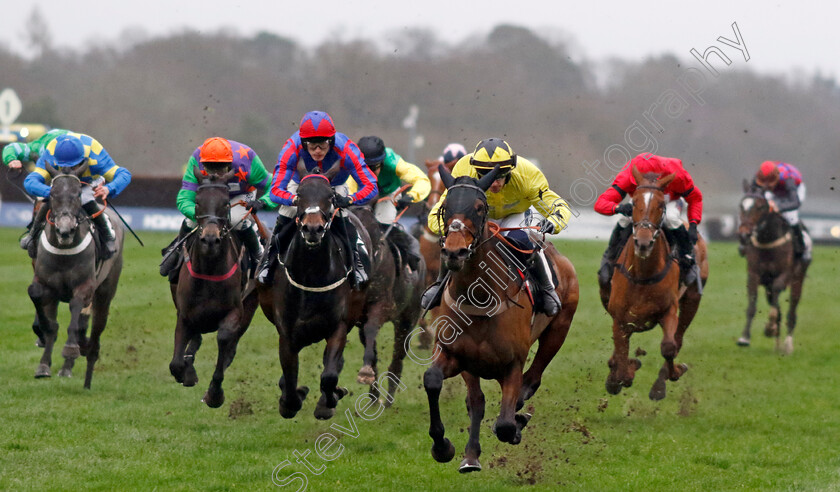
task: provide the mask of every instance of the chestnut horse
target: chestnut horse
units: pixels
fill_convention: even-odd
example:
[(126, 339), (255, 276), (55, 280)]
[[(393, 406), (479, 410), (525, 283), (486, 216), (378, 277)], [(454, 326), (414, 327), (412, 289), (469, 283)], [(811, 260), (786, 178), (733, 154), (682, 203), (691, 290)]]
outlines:
[[(441, 210), (445, 233), (441, 252), (452, 277), (445, 287), (437, 327), (434, 361), (424, 375), (424, 385), (428, 398), (430, 413), (430, 435), (434, 442), (431, 452), (437, 462), (449, 462), (455, 454), (454, 446), (444, 435), (444, 426), (440, 418), (439, 399), (444, 380), (461, 374), (467, 386), (467, 408), (470, 419), (469, 437), (459, 471), (466, 472), (481, 470), (479, 432), (485, 409), (485, 398), (480, 386), (481, 379), (494, 379), (500, 384), (502, 393), (500, 412), (494, 427), (495, 435), (503, 442), (518, 444), (531, 415), (516, 413), (540, 386), (543, 372), (564, 343), (578, 304), (579, 288), (575, 271), (570, 261), (547, 242), (544, 247), (558, 278), (557, 293), (563, 304), (559, 313), (552, 318), (534, 311), (519, 270), (511, 271), (502, 258), (509, 254), (498, 231), (492, 233), (488, 218), (488, 207), (485, 193), (498, 173), (498, 167), (479, 180), (466, 176), (455, 179), (441, 166), (442, 179), (449, 191)], [(523, 373), (530, 348), (539, 339), (539, 347), (527, 372)]]
[[(790, 354), (793, 350), (793, 333), (797, 318), (796, 310), (802, 294), (803, 284), (809, 262), (794, 258), (791, 230), (787, 220), (780, 214), (771, 210), (766, 198), (759, 192), (751, 191), (749, 185), (745, 181), (744, 186), (745, 194), (740, 203), (739, 239), (744, 248), (744, 255), (747, 261), (747, 282), (748, 304), (746, 313), (747, 319), (742, 335), (736, 343), (740, 346), (750, 346), (750, 327), (756, 312), (757, 291), (759, 285), (764, 286), (768, 303), (771, 308), (764, 332), (766, 337), (776, 337), (776, 350), (784, 354)], [(782, 316), (779, 301), (780, 295), (789, 285), (791, 289), (790, 303), (787, 319), (787, 335), (782, 346), (780, 338), (779, 322)]]
[(251, 285), (246, 285), (247, 276), (243, 267), (243, 248), (231, 232), (228, 181), (235, 175), (233, 170), (221, 176), (211, 175), (205, 179), (196, 168), (198, 187), (195, 198), (197, 228), (188, 244), (176, 283), (171, 283), (170, 287), (177, 312), (173, 354), (169, 369), (175, 380), (188, 388), (199, 382), (194, 366), (194, 359), (202, 341), (202, 334), (217, 332), (218, 353), (216, 366), (209, 386), (201, 401), (213, 408), (219, 408), (225, 400), (222, 385), (225, 371), (232, 362), (239, 341), (249, 326), (257, 307), (257, 298), (253, 288), (254, 280), (250, 280)]
[[(633, 176), (638, 185), (633, 195), (633, 240), (626, 243), (616, 263), (610, 290), (601, 289), (601, 297), (613, 319), (613, 335), (614, 351), (608, 363), (610, 371), (606, 381), (606, 389), (611, 394), (618, 394), (622, 387), (631, 387), (637, 369), (642, 366), (638, 358), (629, 359), (630, 337), (633, 333), (647, 331), (660, 324), (664, 333), (660, 348), (665, 361), (649, 393), (650, 400), (662, 400), (666, 395), (666, 380), (677, 381), (688, 369), (686, 364), (675, 365), (674, 361), (681, 349), (685, 332), (696, 314), (702, 296), (695, 285), (680, 287), (680, 275), (676, 260), (670, 253), (670, 247), (663, 233), (666, 200), (663, 191), (674, 178), (675, 174), (660, 177), (655, 173), (642, 174), (633, 166)], [(700, 278), (704, 285), (709, 274), (705, 242), (700, 237), (695, 248), (696, 260), (700, 268)]]

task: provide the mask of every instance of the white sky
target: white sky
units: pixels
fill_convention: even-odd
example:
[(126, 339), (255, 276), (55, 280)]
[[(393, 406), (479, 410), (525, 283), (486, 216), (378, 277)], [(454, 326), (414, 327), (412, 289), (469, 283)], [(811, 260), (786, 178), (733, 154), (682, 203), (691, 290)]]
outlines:
[[(430, 27), (447, 43), (457, 43), (473, 33), (486, 32), (498, 23), (508, 23), (547, 33), (550, 39), (567, 37), (575, 42), (575, 53), (595, 62), (614, 56), (631, 61), (669, 52), (690, 61), (690, 48), (702, 52), (714, 43), (733, 59), (733, 68), (748, 68), (763, 73), (810, 76), (818, 70), (824, 75), (840, 77), (840, 36), (836, 25), (840, 4), (824, 1), (701, 0), (693, 3), (671, 0), (602, 1), (522, 0), (412, 0), (317, 0), (292, 2), (285, 0), (170, 0), (120, 1), (84, 0), (3, 0), (2, 13), (4, 30), (0, 31), (0, 44), (25, 55), (24, 27), (34, 5), (45, 15), (55, 46), (81, 50), (95, 41), (113, 42), (130, 27), (140, 27), (153, 37), (185, 29), (214, 32), (229, 27), (241, 35), (250, 36), (263, 29), (310, 47), (334, 36), (343, 40), (397, 35), (401, 30), (414, 27)], [(735, 40), (731, 24), (736, 21), (751, 58), (747, 63), (739, 52), (716, 41), (720, 35)]]

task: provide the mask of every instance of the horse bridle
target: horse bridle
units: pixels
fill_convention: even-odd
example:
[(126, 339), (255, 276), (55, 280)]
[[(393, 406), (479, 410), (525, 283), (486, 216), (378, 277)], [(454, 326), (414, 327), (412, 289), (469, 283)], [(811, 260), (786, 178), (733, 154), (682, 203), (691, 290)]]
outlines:
[[(209, 214), (197, 215), (195, 217), (198, 227), (199, 232), (203, 229), (205, 225), (214, 224), (218, 226), (221, 232), (221, 237), (224, 238), (229, 234), (231, 229), (230, 224), (230, 211), (228, 208), (228, 217), (223, 217)], [(197, 189), (197, 192), (203, 188), (223, 188), (227, 191), (229, 189), (227, 184), (223, 183), (209, 183), (205, 184), (201, 184)], [(204, 223), (199, 222), (204, 220)]]
[[(750, 226), (749, 232), (743, 235), (739, 234), (739, 238), (744, 245), (748, 238), (753, 244), (753, 245), (762, 249), (758, 242), (757, 237), (759, 232), (767, 222), (764, 220), (770, 212), (769, 204), (767, 203), (767, 199), (760, 193), (746, 193), (740, 202), (743, 202), (745, 198), (761, 199), (765, 202), (764, 207), (766, 210), (759, 219), (749, 224)], [(785, 239), (784, 235), (779, 239)]]
[[(77, 211), (75, 214), (68, 212), (62, 212), (56, 215), (56, 218), (67, 216), (74, 216), (77, 220), (77, 222), (82, 222), (90, 218), (88, 216)], [(54, 183), (58, 178), (67, 177), (75, 179), (80, 185), (84, 185), (79, 178), (79, 177), (73, 174), (59, 174), (51, 178)], [(55, 226), (55, 221), (50, 219), (50, 215), (52, 214), (52, 209), (51, 207), (47, 210), (46, 221), (51, 225)]]
[[(298, 213), (295, 220), (296, 222), (296, 226), (300, 233), (301, 219), (308, 214), (320, 213), (325, 221), (324, 232), (329, 230), (339, 209), (335, 207), (335, 205), (331, 203), (330, 209), (326, 212), (319, 206), (311, 206)], [(313, 174), (302, 177), (301, 182), (305, 179), (314, 176), (323, 178), (330, 182), (325, 176), (318, 174)], [(337, 194), (333, 191), (333, 197)]]
[[(458, 219), (448, 226), (443, 223), (443, 218), (445, 215), (445, 201), (438, 211), (437, 217), (440, 231), (445, 229), (445, 233), (438, 239), (442, 248), (445, 243), (446, 238), (450, 232), (459, 232), (466, 228), (465, 224)], [(488, 214), (486, 212), (476, 230), (477, 231), (469, 231), (473, 236), (473, 240), (468, 246), (468, 259), (480, 245), (481, 236), (488, 219)], [(489, 207), (488, 207), (485, 190), (471, 183), (462, 183), (450, 186), (447, 190), (459, 188), (468, 188), (478, 191), (484, 205), (485, 213)]]
[[(662, 226), (665, 220), (664, 201), (661, 208), (663, 208), (663, 212), (658, 224), (655, 224), (646, 217), (639, 221), (633, 223), (633, 235), (635, 236), (637, 229), (650, 229), (654, 230), (653, 235), (654, 242), (662, 231)], [(637, 190), (642, 189), (648, 189), (663, 192), (662, 188), (652, 185), (641, 185), (636, 188)]]

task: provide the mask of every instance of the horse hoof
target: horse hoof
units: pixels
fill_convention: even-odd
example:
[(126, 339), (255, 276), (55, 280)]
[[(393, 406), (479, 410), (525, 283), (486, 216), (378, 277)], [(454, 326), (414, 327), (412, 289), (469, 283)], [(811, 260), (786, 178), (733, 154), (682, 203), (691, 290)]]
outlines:
[(472, 472), (481, 471), (482, 467), (477, 459), (470, 460), (472, 459), (465, 458), (461, 463), (459, 467), (459, 473), (467, 473)]
[(63, 348), (61, 354), (63, 358), (68, 359), (75, 359), (81, 356), (80, 348), (78, 344), (66, 344)]
[(375, 372), (370, 365), (364, 365), (359, 371), (357, 377), (357, 382), (364, 385), (372, 385), (375, 381)]
[(35, 378), (47, 378), (51, 377), (51, 373), (50, 368), (48, 365), (44, 364), (40, 364), (36, 370), (35, 373)]
[(287, 406), (282, 396), (279, 401), (279, 412), (282, 417), (286, 419), (294, 418), (302, 406), (302, 402), (298, 404), (297, 408), (292, 408)]
[(210, 390), (206, 392), (201, 401), (211, 408), (219, 408), (223, 404), (225, 400), (223, 391), (220, 389), (217, 395), (212, 394)]
[(654, 384), (649, 393), (649, 399), (653, 401), (659, 401), (665, 398), (666, 394), (666, 384), (664, 380), (658, 379)]
[(68, 378), (72, 377), (72, 370), (66, 369), (61, 369), (58, 375), (60, 376), (58, 377), (63, 377)]
[(336, 411), (335, 408), (326, 408), (328, 407), (317, 405), (314, 414), (315, 418), (319, 420), (326, 420), (330, 419), (334, 416)]
[(750, 338), (741, 337), (737, 340), (736, 345), (738, 346), (745, 347), (749, 347), (750, 345)]
[(45, 343), (43, 339), (39, 338), (37, 340), (36, 338), (35, 346), (39, 348), (43, 348), (45, 347)]
[(335, 397), (337, 400), (341, 400), (341, 399), (349, 394), (349, 390), (347, 388), (341, 387), (336, 387), (336, 389), (334, 393)]
[(788, 336), (785, 338), (783, 350), (783, 355), (791, 355), (793, 352), (794, 347), (793, 346), (793, 341), (792, 336)]
[(199, 379), (195, 370), (194, 366), (188, 366), (184, 371), (183, 376), (183, 380), (182, 384), (186, 387), (190, 387), (194, 386), (198, 383)]
[(442, 447), (444, 449), (439, 449), (433, 445), (431, 452), (432, 455), (435, 460), (440, 463), (445, 463), (449, 462), (453, 459), (455, 452), (454, 446), (448, 438), (444, 438), (444, 441)]
[(636, 358), (630, 359), (630, 361), (635, 367), (635, 370), (637, 370), (641, 368), (642, 367), (642, 363), (640, 359)]
[(499, 423), (497, 422), (494, 426), (493, 431), (498, 439), (502, 442), (513, 444), (518, 444), (519, 441), (515, 442), (518, 434), (517, 425), (513, 422)]
[(622, 386), (620, 382), (615, 381), (608, 379), (605, 384), (606, 389), (609, 394), (615, 395), (620, 393)]

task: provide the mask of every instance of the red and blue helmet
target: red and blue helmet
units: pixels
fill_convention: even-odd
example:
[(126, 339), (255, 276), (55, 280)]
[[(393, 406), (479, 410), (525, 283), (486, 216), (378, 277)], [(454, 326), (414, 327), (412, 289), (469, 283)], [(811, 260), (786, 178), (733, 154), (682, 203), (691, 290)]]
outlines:
[(71, 167), (81, 163), (86, 159), (84, 145), (78, 137), (64, 134), (54, 139), (54, 145), (48, 145), (47, 151), (44, 155), (45, 162), (51, 166), (56, 167)]
[(326, 112), (320, 111), (310, 111), (305, 114), (300, 122), (299, 135), (302, 141), (309, 141), (313, 142), (322, 141), (335, 138), (336, 130), (332, 118)]

